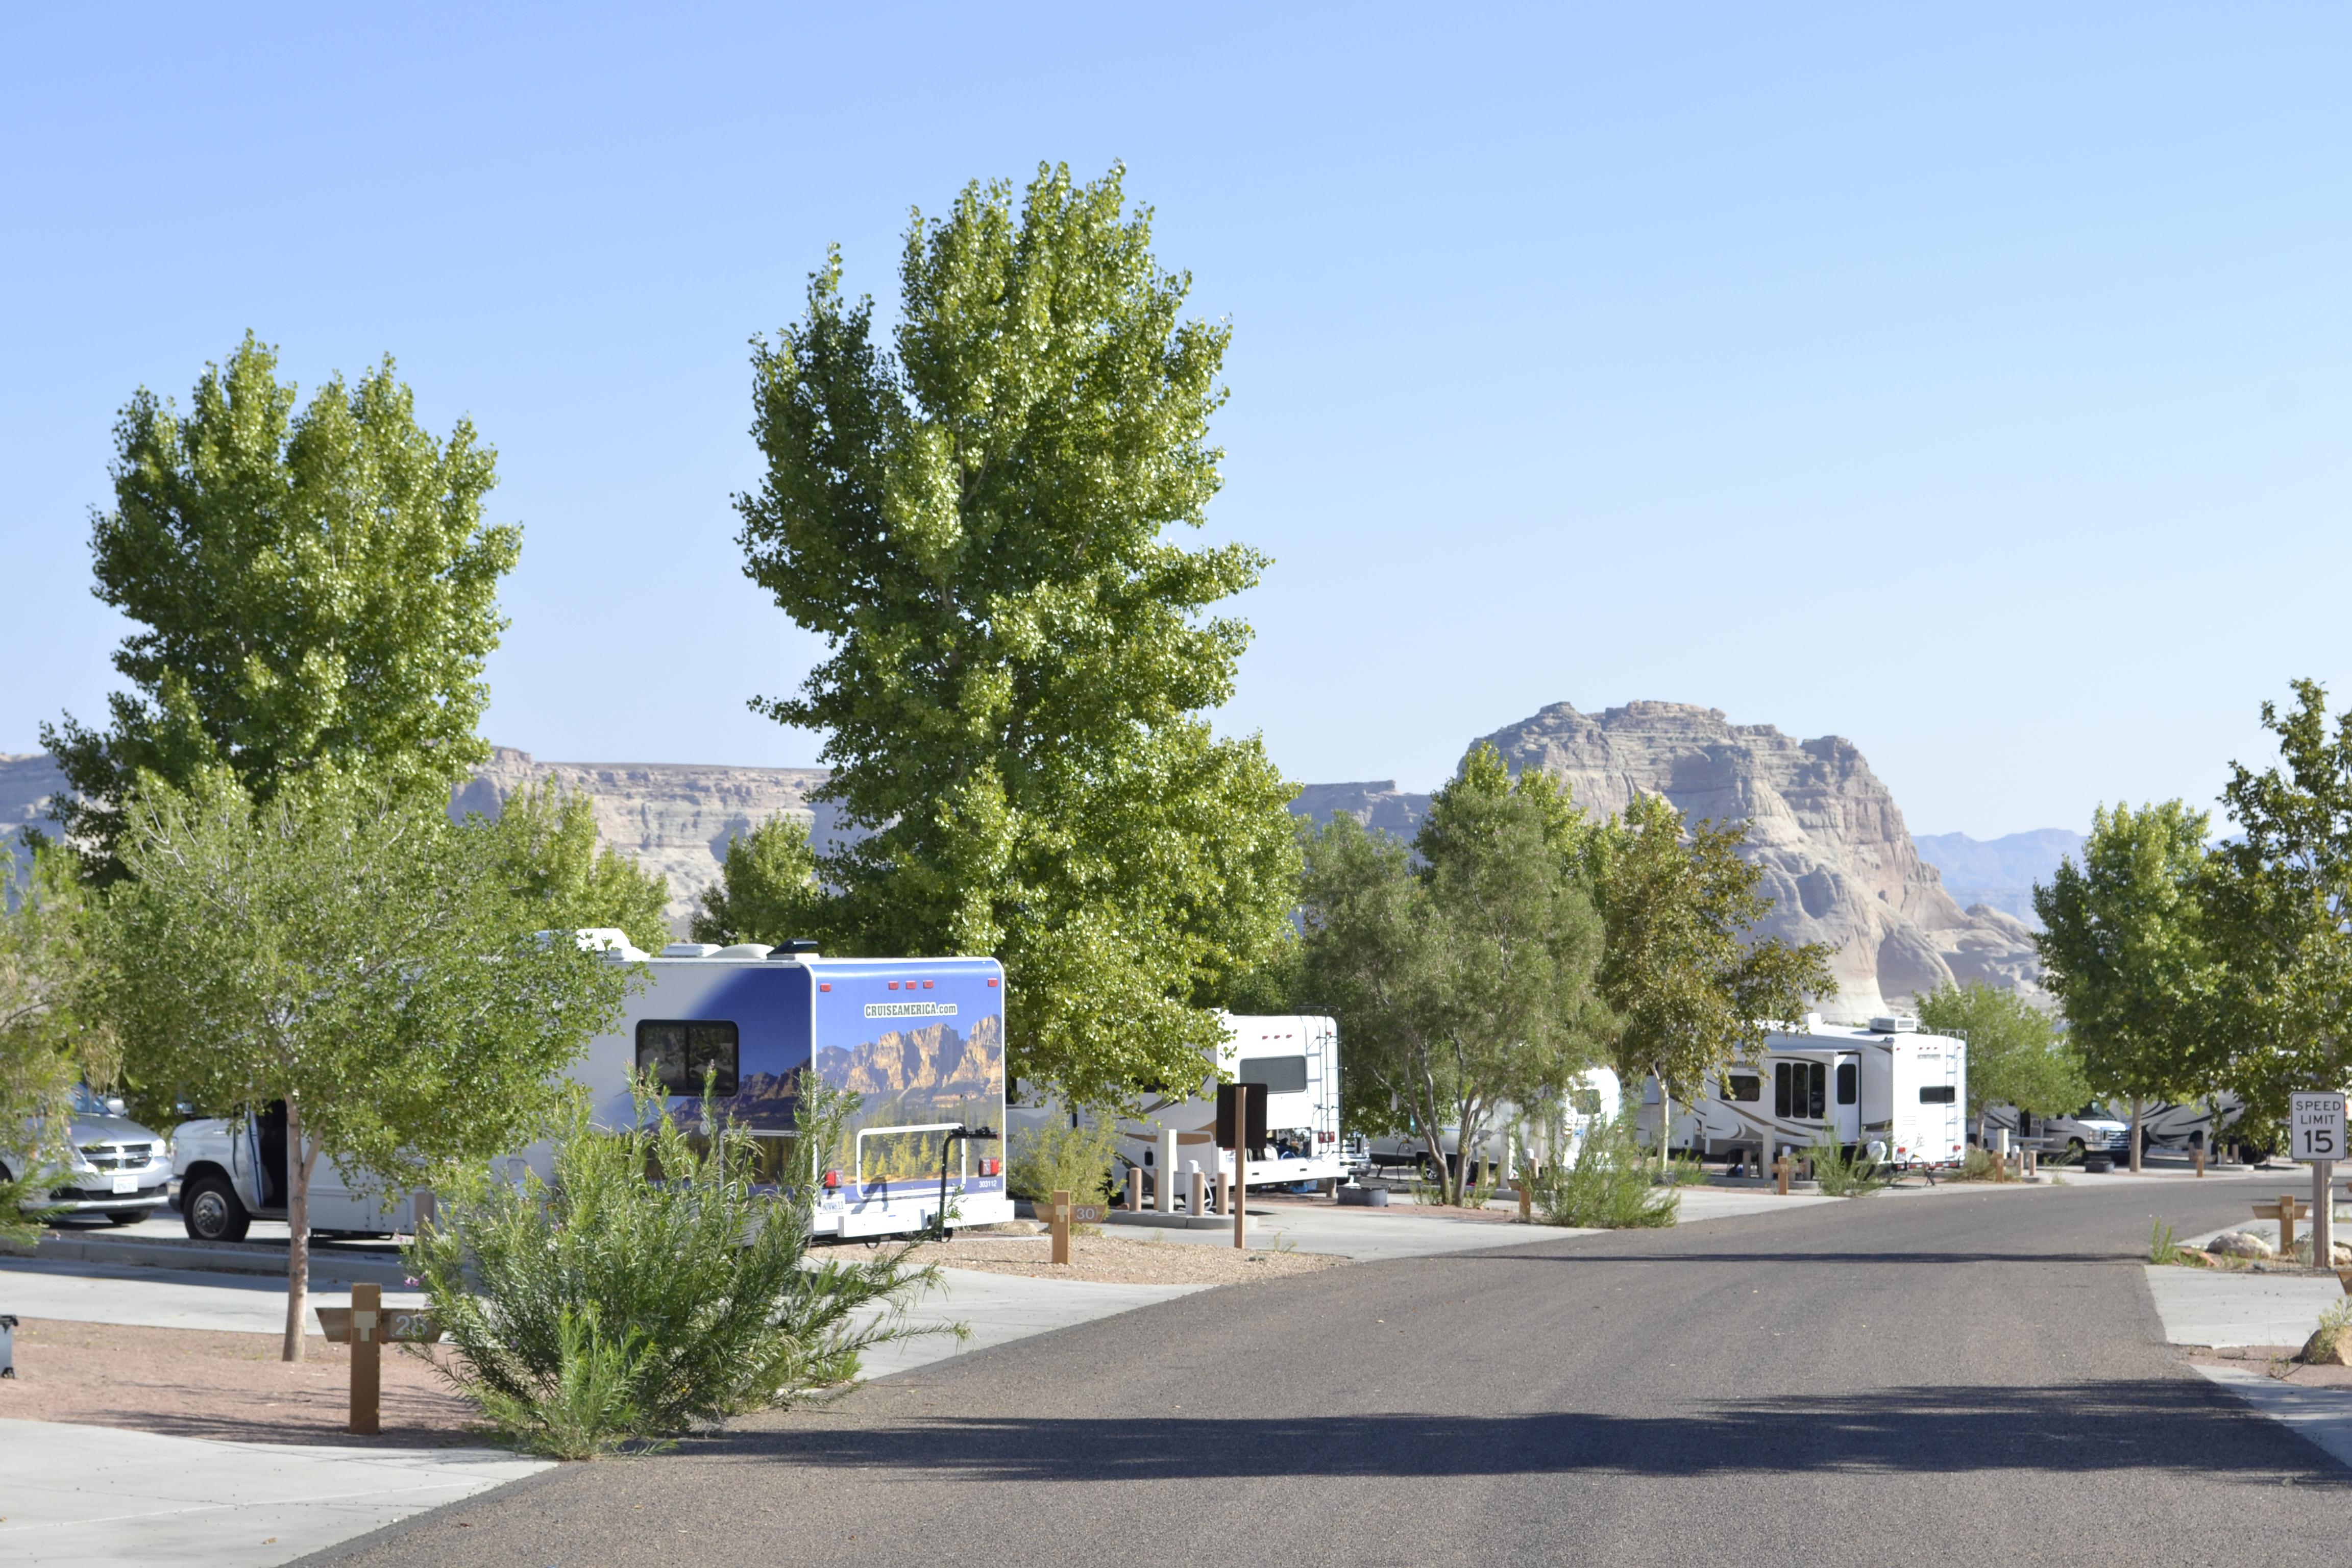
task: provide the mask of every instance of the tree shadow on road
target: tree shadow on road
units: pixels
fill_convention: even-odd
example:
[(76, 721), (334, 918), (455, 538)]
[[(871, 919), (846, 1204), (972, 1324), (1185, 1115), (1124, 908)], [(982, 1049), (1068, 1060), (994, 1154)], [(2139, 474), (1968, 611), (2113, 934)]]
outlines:
[(1223, 1418), (1176, 1414), (1122, 1418), (955, 1415), (843, 1426), (821, 1415), (774, 1427), (733, 1430), (691, 1447), (712, 1457), (770, 1458), (804, 1466), (911, 1470), (974, 1480), (1083, 1481), (1300, 1476), (1440, 1479), (1539, 1474), (1689, 1478), (1798, 1473), (1919, 1474), (2006, 1470), (2053, 1472), (2173, 1471), (2273, 1482), (2291, 1472), (2300, 1484), (2352, 1485), (2349, 1476), (2320, 1451), (2202, 1381), (2186, 1377), (2074, 1384), (2054, 1387), (1919, 1386), (1837, 1396), (1793, 1396), (1722, 1404), (1690, 1414), (1629, 1415), (1569, 1412), (1490, 1416), (1388, 1414)]

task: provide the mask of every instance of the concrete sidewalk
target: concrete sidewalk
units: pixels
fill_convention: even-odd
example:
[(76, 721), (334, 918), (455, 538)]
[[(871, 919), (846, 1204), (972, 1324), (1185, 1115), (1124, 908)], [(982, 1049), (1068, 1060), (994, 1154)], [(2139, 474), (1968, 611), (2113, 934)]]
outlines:
[[(25, 1317), (146, 1327), (276, 1333), (283, 1331), (286, 1296), (285, 1281), (264, 1277), (10, 1258), (0, 1259), (0, 1312)], [(349, 1287), (314, 1276), (309, 1296), (313, 1305), (347, 1305)], [(416, 1307), (425, 1303), (421, 1293), (387, 1289), (383, 1300), (389, 1308)], [(320, 1332), (314, 1312), (305, 1327), (312, 1336)]]
[(0, 1419), (0, 1453), (5, 1453), (5, 1501), (0, 1501), (0, 1563), (77, 1568), (249, 1568), (285, 1563), (404, 1518), (551, 1468), (547, 1463), (494, 1450), (418, 1450), (227, 1443), (117, 1429)]

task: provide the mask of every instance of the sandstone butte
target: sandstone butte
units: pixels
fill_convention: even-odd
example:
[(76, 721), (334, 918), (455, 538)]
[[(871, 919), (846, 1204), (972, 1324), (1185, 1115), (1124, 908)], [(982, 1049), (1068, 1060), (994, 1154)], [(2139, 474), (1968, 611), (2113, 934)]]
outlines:
[[(1979, 979), (2042, 998), (2030, 929), (2012, 916), (1981, 904), (1963, 909), (1919, 855), (1894, 798), (1853, 743), (1837, 736), (1799, 741), (1769, 725), (1732, 725), (1719, 710), (1643, 700), (1589, 716), (1562, 702), (1487, 735), (1515, 771), (1536, 767), (1560, 776), (1585, 811), (1614, 814), (1641, 791), (1661, 793), (1690, 818), (1750, 824), (1748, 856), (1765, 869), (1762, 891), (1775, 902), (1760, 934), (1830, 944), (1841, 992), (1822, 1008), (1832, 1017), (1862, 1019), (1942, 984)], [(592, 796), (602, 838), (669, 880), (672, 921), (679, 930), (734, 837), (779, 814), (808, 823), (822, 845), (837, 830), (829, 808), (808, 798), (825, 777), (824, 769), (541, 762), (503, 746), (453, 797), (452, 811), (494, 813), (520, 786), (551, 781)], [(1387, 783), (1307, 784), (1292, 809), (1319, 820), (1343, 810), (1372, 826), (1410, 837), (1430, 799)], [(47, 755), (0, 756), (0, 835), (37, 822), (62, 779)]]

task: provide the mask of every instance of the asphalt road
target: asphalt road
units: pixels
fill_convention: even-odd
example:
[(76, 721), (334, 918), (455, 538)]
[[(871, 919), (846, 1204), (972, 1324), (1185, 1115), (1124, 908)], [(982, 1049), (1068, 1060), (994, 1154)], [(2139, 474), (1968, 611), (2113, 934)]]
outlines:
[(572, 1467), (415, 1521), (316, 1560), (375, 1564), (965, 1563), (1503, 1564), (1598, 1562), (1613, 1565), (2340, 1563), (2352, 1474), (2184, 1368), (2163, 1342), (2140, 1269), (2153, 1215), (2192, 1235), (2244, 1216), (2244, 1183), (2097, 1188), (2091, 1178), (2067, 1187), (1861, 1202), (1477, 1254), (1378, 1263), (1217, 1291), (996, 1348), (865, 1389), (837, 1405), (763, 1418), (667, 1457)]

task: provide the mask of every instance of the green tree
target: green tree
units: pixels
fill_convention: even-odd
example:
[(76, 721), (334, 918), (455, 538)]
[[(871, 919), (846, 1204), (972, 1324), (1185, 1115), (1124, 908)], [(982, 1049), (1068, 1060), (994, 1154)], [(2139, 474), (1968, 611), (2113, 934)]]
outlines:
[[(1304, 883), (1302, 964), (1307, 993), (1331, 1009), (1348, 1043), (1345, 1085), (1352, 1126), (1411, 1126), (1421, 1137), (1447, 1202), (1460, 1202), (1469, 1155), (1506, 1103), (1527, 1106), (1564, 1094), (1570, 1079), (1597, 1058), (1610, 1022), (1592, 984), (1601, 955), (1601, 926), (1579, 874), (1584, 824), (1553, 778), (1532, 771), (1513, 781), (1499, 752), (1481, 744), (1435, 797), (1413, 843), (1418, 867), (1397, 839), (1368, 833), (1343, 813), (1309, 835)], [(1449, 1171), (1441, 1140), (1445, 1126), (1457, 1128), (1463, 1160)]]
[(2034, 908), (2045, 929), (2035, 936), (2048, 989), (2058, 997), (2095, 1093), (2126, 1098), (2131, 1105), (2131, 1169), (2141, 1169), (2141, 1114), (2147, 1100), (2184, 1098), (2209, 1088), (2214, 1064), (2202, 1048), (2217, 975), (2204, 939), (2200, 905), (2210, 816), (2174, 800), (2133, 810), (2127, 804), (2096, 809), (2079, 868), (2072, 858), (2062, 861), (2048, 885), (2034, 888)]
[(902, 258), (900, 320), (888, 350), (874, 342), (871, 300), (845, 301), (837, 255), (813, 279), (803, 321), (755, 349), (755, 436), (768, 462), (760, 489), (739, 499), (748, 574), (832, 650), (795, 696), (754, 704), (782, 722), (823, 731), (832, 776), (820, 793), (870, 835), (824, 857), (829, 942), (856, 952), (994, 953), (1008, 968), (1009, 1071), (1079, 1103), (1119, 1102), (1151, 1082), (1193, 1080), (1222, 1029), (1206, 1005), (1282, 947), (1295, 899), (1299, 852), (1285, 806), (1293, 794), (1255, 739), (1219, 740), (1202, 715), (1228, 700), (1248, 626), (1210, 609), (1256, 583), (1265, 560), (1241, 543), (1183, 549), (1169, 533), (1202, 524), (1222, 454), (1206, 440), (1228, 329), (1180, 317), (1190, 282), (1154, 261), (1148, 209), (1126, 211), (1118, 169), (1087, 185), (1052, 167), (1030, 184), (1016, 216), (1009, 185), (968, 185), (944, 219), (910, 224)]
[(781, 814), (730, 841), (719, 881), (705, 889), (689, 923), (692, 941), (727, 944), (746, 942), (773, 943), (814, 934), (825, 918), (825, 902), (807, 825)]
[(2212, 1075), (2246, 1099), (2245, 1126), (2283, 1118), (2292, 1091), (2342, 1088), (2352, 1076), (2352, 933), (2342, 916), (2352, 905), (2352, 713), (2329, 722), (2325, 689), (2316, 681), (2300, 680), (2294, 712), (2263, 703), (2263, 724), (2279, 738), (2280, 763), (2257, 773), (2235, 763), (2222, 798), (2239, 833), (2211, 852), (2202, 889), (2203, 930), (2214, 963), (2208, 1042)]
[(520, 790), (502, 804), (499, 817), (478, 834), (499, 875), (527, 908), (535, 909), (541, 929), (620, 928), (639, 949), (656, 953), (671, 940), (666, 911), (669, 895), (667, 878), (645, 871), (628, 858), (599, 844), (592, 797), (564, 791), (551, 781)]
[(2073, 1112), (2092, 1097), (2080, 1052), (2056, 1027), (2053, 1018), (2016, 993), (1973, 980), (1964, 986), (1946, 986), (1918, 1000), (1917, 1011), (1923, 1027), (1936, 1034), (1960, 1037), (1967, 1044), (1968, 1114), (1980, 1121), (1990, 1104), (2008, 1104), (2040, 1116)]
[[(23, 1243), (38, 1230), (23, 1220), (19, 1205), (55, 1183), (48, 1162), (65, 1157), (65, 1150), (50, 1146), (44, 1134), (63, 1122), (69, 1093), (78, 1079), (107, 1084), (120, 1067), (114, 1035), (90, 1006), (90, 981), (95, 959), (89, 894), (79, 883), (70, 849), (40, 842), (21, 868), (13, 857), (0, 860), (0, 1128), (8, 1130), (0, 1142), (0, 1242)], [(34, 1133), (31, 1148), (16, 1147), (28, 1129)]]
[(1662, 796), (1645, 794), (1590, 837), (1588, 856), (1607, 934), (1600, 992), (1622, 1022), (1613, 1043), (1614, 1066), (1630, 1089), (1650, 1075), (1661, 1089), (1656, 1148), (1662, 1167), (1667, 1158), (1675, 1101), (1690, 1099), (1736, 1057), (1760, 1051), (1772, 1020), (1796, 1018), (1810, 1000), (1835, 993), (1825, 944), (1746, 940), (1771, 902), (1757, 893), (1762, 869), (1740, 858), (1748, 826), (1718, 827), (1706, 821), (1687, 829), (1682, 814)]
[(518, 559), (520, 529), (484, 524), (484, 498), (495, 482), (494, 454), (462, 420), (444, 442), (423, 431), (389, 358), (352, 386), (333, 378), (297, 414), (297, 388), (277, 379), (275, 352), (247, 334), (225, 367), (207, 366), (185, 416), (142, 388), (121, 411), (115, 431), (114, 507), (92, 521), (96, 596), (141, 625), (113, 658), (131, 689), (110, 697), (109, 723), (94, 731), (68, 717), (41, 733), (74, 789), (58, 815), (95, 875), (110, 879), (126, 807), (142, 773), (186, 787), (207, 767), (227, 766), (255, 798), (266, 801), (287, 779), (329, 761), (364, 766), (401, 785), (443, 790), (488, 754), (474, 732), (488, 697), (480, 672), (501, 631), (495, 585)]
[(290, 1251), (284, 1359), (301, 1360), (309, 1256), (309, 1184), (321, 1153), (353, 1178), (413, 1183), (435, 1162), (482, 1158), (530, 1142), (557, 1101), (553, 1078), (617, 1012), (627, 983), (624, 971), (569, 942), (535, 936), (543, 910), (512, 892), (496, 868), (487, 824), (450, 826), (437, 800), (319, 769), (257, 805), (230, 773), (201, 774), (192, 793), (151, 779), (131, 798), (118, 846), (129, 876), (110, 896), (103, 1000), (130, 1058), (151, 1079), (203, 1106), (256, 1108), (283, 1100), (287, 1110)]

